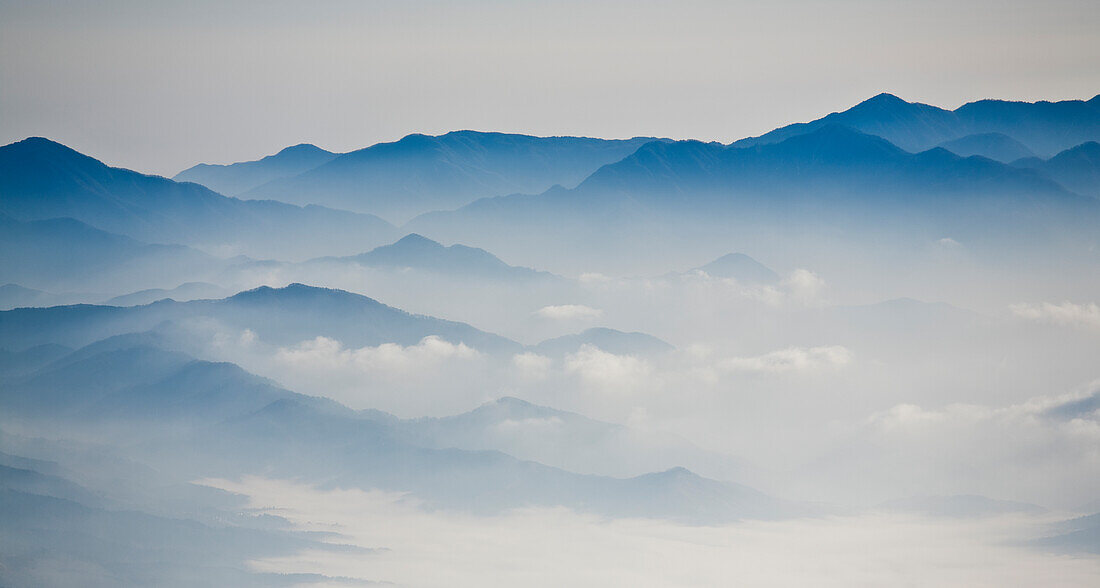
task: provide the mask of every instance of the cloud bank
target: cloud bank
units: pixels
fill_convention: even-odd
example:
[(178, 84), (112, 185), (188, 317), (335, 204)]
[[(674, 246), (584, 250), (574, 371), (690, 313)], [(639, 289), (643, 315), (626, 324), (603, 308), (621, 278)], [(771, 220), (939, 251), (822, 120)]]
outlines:
[(331, 541), (365, 547), (376, 551), (310, 551), (252, 562), (254, 570), (277, 573), (316, 573), (412, 586), (547, 586), (713, 586), (726, 585), (787, 586), (918, 585), (988, 587), (1011, 585), (1091, 585), (1100, 580), (1100, 561), (1070, 558), (1034, 551), (1014, 544), (1036, 532), (1038, 519), (1014, 516), (964, 521), (940, 520), (881, 514), (776, 522), (745, 522), (732, 525), (694, 527), (643, 519), (604, 520), (563, 509), (529, 509), (492, 517), (422, 511), (413, 500), (399, 494), (359, 490), (318, 490), (302, 484), (246, 477), (241, 481), (209, 480), (204, 483), (248, 496), (251, 507), (288, 518), (299, 529), (338, 533)]

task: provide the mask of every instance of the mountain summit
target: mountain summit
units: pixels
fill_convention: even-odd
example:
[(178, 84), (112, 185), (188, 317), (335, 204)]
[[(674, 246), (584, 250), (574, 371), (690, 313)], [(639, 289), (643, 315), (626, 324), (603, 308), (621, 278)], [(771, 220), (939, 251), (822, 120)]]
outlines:
[(393, 244), (382, 246), (365, 253), (340, 259), (354, 262), (367, 267), (390, 269), (407, 269), (472, 278), (526, 278), (549, 277), (550, 274), (523, 267), (510, 266), (484, 249), (470, 247), (459, 244), (446, 246), (415, 233), (410, 233)]
[(259, 160), (223, 165), (200, 164), (178, 173), (173, 179), (182, 182), (194, 182), (226, 195), (235, 196), (271, 181), (300, 174), (330, 161), (339, 155), (307, 143), (303, 143), (285, 148), (273, 155), (267, 156)]

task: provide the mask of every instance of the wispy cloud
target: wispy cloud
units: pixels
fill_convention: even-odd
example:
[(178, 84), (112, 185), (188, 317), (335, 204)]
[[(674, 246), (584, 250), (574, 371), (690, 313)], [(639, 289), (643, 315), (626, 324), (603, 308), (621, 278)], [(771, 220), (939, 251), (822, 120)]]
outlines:
[(276, 359), (297, 368), (330, 370), (353, 369), (365, 372), (406, 372), (428, 368), (448, 359), (476, 359), (480, 352), (462, 343), (454, 344), (435, 336), (427, 336), (415, 345), (404, 346), (394, 343), (388, 343), (377, 346), (354, 349), (345, 348), (338, 340), (320, 336), (292, 347), (278, 349)]
[(908, 486), (939, 479), (950, 491), (998, 496), (1011, 491), (1010, 498), (1052, 506), (1073, 507), (1092, 499), (1100, 489), (1100, 394), (1100, 386), (1094, 385), (1072, 394), (1036, 397), (1025, 401), (1002, 405), (959, 403), (933, 408), (908, 403), (896, 405), (869, 418), (867, 431), (859, 435), (860, 443), (845, 458), (862, 452), (876, 451), (880, 454), (862, 466), (894, 470), (898, 481)]
[(1018, 316), (1026, 319), (1067, 326), (1094, 328), (1100, 328), (1100, 306), (1095, 303), (1078, 304), (1070, 302), (1065, 302), (1058, 304), (1044, 302), (1036, 304), (1017, 304), (1010, 307), (1013, 313)]
[(551, 305), (543, 307), (536, 311), (534, 315), (551, 320), (588, 320), (598, 318), (603, 315), (603, 311), (599, 309), (577, 304), (567, 304), (565, 305)]
[(513, 366), (523, 378), (532, 379), (543, 379), (549, 374), (552, 364), (552, 359), (532, 352), (524, 352), (513, 356), (512, 361)]
[(608, 353), (594, 346), (585, 344), (575, 353), (566, 356), (564, 364), (565, 373), (578, 375), (584, 384), (604, 389), (617, 390), (626, 390), (644, 386), (654, 371), (653, 366), (645, 360), (637, 357)]
[(742, 357), (733, 357), (721, 360), (717, 364), (718, 368), (724, 371), (735, 372), (764, 373), (777, 374), (801, 371), (843, 367), (852, 361), (852, 351), (842, 346), (819, 346), (817, 347), (791, 347), (756, 356)]

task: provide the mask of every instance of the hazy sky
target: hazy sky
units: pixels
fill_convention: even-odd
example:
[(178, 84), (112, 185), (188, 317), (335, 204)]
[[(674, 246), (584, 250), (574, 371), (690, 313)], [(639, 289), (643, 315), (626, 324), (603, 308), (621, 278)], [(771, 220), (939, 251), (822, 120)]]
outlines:
[(255, 158), (303, 141), (341, 152), (416, 132), (436, 133), (465, 128), (547, 134), (578, 134), (607, 137), (652, 135), (728, 141), (844, 108), (881, 91), (951, 108), (982, 96), (1027, 100), (1089, 98), (1100, 92), (1100, 14), (1095, 1), (790, 1), (784, 2), (686, 1), (659, 3), (634, 1), (528, 2), (276, 2), (176, 1), (24, 2), (0, 0), (0, 143), (35, 135), (51, 137), (114, 165), (170, 175), (197, 162), (227, 162)]

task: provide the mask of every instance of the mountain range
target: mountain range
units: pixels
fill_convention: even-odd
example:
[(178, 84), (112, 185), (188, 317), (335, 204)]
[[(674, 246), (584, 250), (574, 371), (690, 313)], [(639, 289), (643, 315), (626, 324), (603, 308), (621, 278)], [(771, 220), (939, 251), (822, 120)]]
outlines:
[(1008, 137), (1041, 157), (1050, 157), (1064, 150), (1086, 142), (1100, 140), (1100, 95), (1086, 101), (1074, 100), (1055, 102), (1042, 101), (1031, 103), (1000, 100), (984, 100), (968, 103), (954, 110), (948, 110), (930, 105), (906, 101), (890, 93), (882, 93), (842, 112), (836, 112), (810, 122), (784, 126), (762, 135), (734, 142), (731, 146), (740, 147), (774, 143), (833, 124), (844, 126), (884, 138), (905, 150), (916, 152), (924, 151), (949, 141), (955, 141), (971, 135), (997, 133)]
[(150, 243), (172, 243), (197, 246), (220, 252), (249, 253), (259, 255), (308, 256), (311, 251), (323, 254), (351, 246), (353, 251), (393, 240), (395, 228), (376, 217), (313, 206), (301, 207), (273, 201), (248, 201), (225, 197), (202, 186), (111, 167), (57, 143), (41, 138), (30, 138), (0, 148), (0, 213), (24, 222), (68, 216), (96, 228)]
[(1044, 174), (979, 157), (961, 157), (941, 148), (911, 154), (883, 138), (831, 123), (777, 142), (743, 147), (689, 141), (648, 143), (621, 161), (600, 168), (574, 190), (555, 188), (536, 196), (520, 195), (482, 199), (453, 211), (428, 213), (413, 220), (405, 228), (436, 238), (466, 242), (510, 252), (520, 243), (539, 250), (552, 242), (581, 242), (586, 250), (624, 240), (623, 235), (642, 235), (675, 227), (678, 219), (698, 239), (714, 226), (727, 233), (735, 228), (780, 236), (797, 226), (800, 236), (808, 229), (840, 227), (852, 236), (889, 229), (894, 236), (923, 230), (931, 235), (996, 235), (1005, 240), (1025, 232), (1052, 235), (1089, 233), (1100, 214), (1100, 201), (1074, 194)]
[[(844, 493), (901, 483), (858, 478), (851, 488), (827, 479), (860, 452), (884, 459), (876, 477), (922, 476), (923, 452), (906, 453), (907, 427), (951, 424), (1014, 450), (981, 432), (1020, 412), (1037, 428), (1057, 421), (1050, 447), (1061, 450), (1064, 426), (1096, 416), (1100, 393), (1020, 401), (1031, 376), (1014, 364), (1030, 361), (1043, 394), (1089, 370), (1093, 338), (1088, 298), (1068, 302), (1031, 292), (1091, 292), (1100, 218), (1100, 96), (1086, 101), (1022, 103), (986, 100), (947, 110), (882, 94), (845, 111), (730, 144), (645, 138), (610, 140), (458, 131), (436, 136), (417, 134), (340, 155), (303, 143), (253, 162), (194, 166), (169, 179), (113, 167), (47, 139), (31, 138), (0, 148), (0, 298), (0, 583), (98, 585), (289, 585), (350, 580), (309, 574), (260, 574), (247, 565), (296, 554), (324, 563), (329, 550), (347, 550), (337, 528), (304, 532), (277, 516), (261, 515), (240, 495), (198, 485), (215, 479), (310, 485), (310, 492), (362, 490), (394, 493), (405, 506), (473, 523), (472, 515), (528, 515), (527, 509), (567, 509), (600, 524), (610, 517), (653, 518), (701, 526), (822, 513), (753, 489), (818, 475)], [(940, 517), (1034, 513), (1032, 504), (948, 494), (885, 502), (881, 510)], [(1095, 553), (1099, 524), (1095, 514), (1048, 529), (1050, 549)], [(1003, 288), (1047, 320), (992, 315), (993, 296), (952, 291)], [(476, 350), (476, 362), (422, 360), (454, 352), (428, 336)], [(405, 557), (383, 534), (362, 559)], [(732, 454), (752, 450), (756, 471), (730, 455), (698, 447), (670, 429)], [(412, 418), (339, 404), (336, 397), (410, 414), (448, 415)], [(608, 422), (503, 394), (583, 407)], [(968, 308), (895, 297), (911, 288)], [(664, 522), (634, 520), (614, 526), (663, 531)], [(996, 373), (996, 404), (981, 393)], [(991, 468), (974, 486), (1005, 479)], [(790, 274), (779, 273), (744, 253), (717, 253), (749, 251)], [(1067, 462), (1087, 478), (1087, 460)], [(1004, 496), (1048, 493), (1020, 487)], [(928, 483), (967, 485), (961, 476)], [(633, 262), (646, 270), (625, 278)]]
[(314, 204), (378, 215), (396, 223), (431, 210), (456, 208), (478, 198), (515, 193), (539, 193), (556, 184), (574, 186), (602, 165), (622, 159), (643, 144), (655, 139), (642, 137), (625, 140), (611, 140), (576, 137), (537, 137), (524, 135), (470, 131), (456, 131), (437, 136), (414, 134), (392, 143), (382, 143), (341, 155), (315, 168), (289, 178), (275, 179), (244, 193), (243, 197), (271, 199), (304, 205)]
[[(105, 426), (144, 440), (134, 456), (192, 476), (258, 473), (332, 480), (334, 484), (410, 492), (430, 504), (489, 514), (513, 507), (561, 505), (610, 516), (649, 516), (694, 522), (785, 516), (806, 510), (743, 486), (703, 478), (682, 468), (624, 478), (579, 474), (513, 457), (491, 449), (457, 449), (453, 446), (486, 434), (477, 430), (494, 422), (457, 416), (440, 429), (441, 421), (403, 420), (375, 410), (354, 411), (328, 400), (296, 394), (230, 364), (198, 360), (180, 352), (155, 333), (129, 333), (93, 342), (29, 374), (6, 379), (0, 402), (6, 412), (91, 432)], [(591, 423), (605, 432), (609, 425)], [(547, 409), (519, 406), (524, 411)]]
[(152, 329), (168, 321), (176, 322), (199, 319), (214, 320), (226, 327), (251, 330), (262, 340), (273, 344), (290, 345), (319, 336), (333, 338), (349, 346), (374, 346), (386, 343), (413, 345), (425, 337), (435, 335), (453, 343), (461, 343), (486, 352), (518, 351), (522, 347), (518, 343), (474, 328), (466, 324), (407, 313), (367, 297), (338, 290), (292, 284), (282, 288), (261, 287), (218, 300), (196, 300), (184, 302), (161, 300), (147, 305), (122, 307), (112, 306), (80, 305), (45, 308), (26, 308), (0, 312), (0, 348), (16, 350), (49, 343), (78, 347), (107, 337)]

